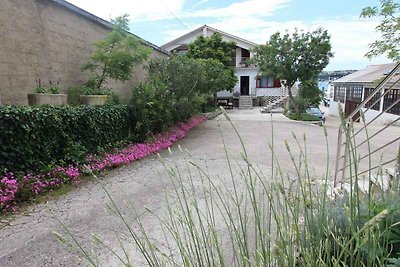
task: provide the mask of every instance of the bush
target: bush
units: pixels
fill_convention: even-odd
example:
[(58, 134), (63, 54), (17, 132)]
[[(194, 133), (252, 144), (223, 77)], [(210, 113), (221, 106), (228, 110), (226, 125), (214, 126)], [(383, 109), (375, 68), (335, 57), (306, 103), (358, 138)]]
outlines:
[(294, 98), (289, 100), (289, 108), (290, 112), (300, 114), (305, 112), (307, 108), (310, 104), (309, 100), (299, 95), (296, 95)]
[(70, 87), (67, 92), (67, 102), (69, 105), (76, 106), (80, 105), (80, 95), (82, 95), (82, 87), (76, 86), (74, 87)]
[[(373, 195), (372, 191), (365, 195), (353, 195), (347, 194), (339, 196), (333, 201), (326, 202), (325, 205), (319, 208), (314, 207), (314, 212), (310, 213), (304, 224), (305, 226), (302, 232), (303, 240), (302, 247), (307, 251), (303, 254), (313, 255), (312, 250), (317, 248), (319, 261), (326, 264), (322, 266), (334, 266), (334, 262), (341, 262), (341, 266), (387, 266), (381, 263), (390, 258), (395, 258), (400, 252), (400, 227), (399, 223), (400, 217), (400, 197), (396, 189), (390, 189), (389, 191)], [(385, 212), (385, 216), (381, 216), (382, 212)], [(367, 194), (371, 194), (370, 199)]]
[(168, 89), (162, 84), (155, 85), (148, 82), (135, 87), (132, 91), (132, 106), (133, 130), (135, 134), (134, 141), (143, 141), (149, 132), (154, 133), (162, 132), (172, 125), (173, 121), (173, 114), (174, 100), (168, 94)]
[(58, 107), (49, 106), (33, 107), (24, 106), (20, 107), (9, 106), (0, 108), (0, 169), (8, 171), (14, 171), (39, 170), (47, 166), (58, 162), (73, 163), (83, 158), (86, 153), (92, 153), (97, 151), (101, 148), (106, 148), (128, 138), (130, 125), (130, 108), (126, 106), (107, 106), (98, 107), (86, 106), (72, 107), (68, 106)]
[(321, 120), (317, 117), (313, 115), (306, 113), (297, 114), (295, 113), (290, 113), (286, 115), (289, 119), (301, 121), (318, 121)]

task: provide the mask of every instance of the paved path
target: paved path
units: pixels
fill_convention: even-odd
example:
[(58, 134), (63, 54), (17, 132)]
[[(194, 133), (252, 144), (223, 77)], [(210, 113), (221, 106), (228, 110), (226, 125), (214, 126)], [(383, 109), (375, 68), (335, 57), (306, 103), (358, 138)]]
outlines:
[[(70, 252), (66, 246), (55, 238), (53, 231), (65, 234), (59, 223), (54, 219), (48, 209), (49, 206), (58, 218), (63, 221), (82, 245), (90, 250), (94, 248), (90, 235), (94, 233), (105, 239), (107, 243), (114, 248), (118, 247), (116, 233), (124, 232), (125, 228), (119, 220), (109, 214), (106, 208), (107, 197), (100, 185), (95, 182), (90, 182), (55, 200), (50, 201), (47, 206), (42, 204), (29, 208), (25, 214), (16, 215), (10, 222), (2, 221), (0, 232), (0, 266), (71, 266), (84, 265), (83, 261), (74, 253)], [(326, 170), (327, 158), (326, 148), (329, 148), (329, 169), (333, 169), (338, 123), (336, 118), (327, 117), (328, 144), (327, 145), (322, 127), (299, 122), (290, 121), (280, 114), (261, 114), (258, 109), (248, 110), (235, 110), (229, 111), (231, 120), (237, 128), (245, 144), (251, 161), (257, 164), (259, 168), (268, 173), (272, 164), (271, 153), (268, 143), (273, 143), (280, 165), (289, 172), (295, 172), (284, 143), (286, 139), (296, 158), (300, 155), (291, 132), (296, 134), (302, 143), (304, 133), (306, 135), (307, 151), (309, 162), (317, 177), (323, 176)], [(161, 235), (159, 222), (151, 216), (142, 213), (145, 207), (155, 211), (163, 209), (164, 191), (171, 191), (172, 187), (162, 165), (155, 155), (137, 162), (108, 172), (98, 177), (125, 213), (129, 210), (124, 208), (124, 200), (131, 201), (141, 215), (147, 229), (156, 238)], [(178, 145), (192, 153), (193, 159), (201, 161), (203, 157), (207, 158), (210, 173), (214, 176), (227, 174), (227, 165), (221, 135), (223, 136), (232, 158), (242, 162), (240, 142), (230, 124), (222, 115), (213, 120), (208, 121), (191, 130), (187, 137), (172, 147), (172, 155), (167, 150), (160, 153), (167, 163), (185, 167), (184, 153), (179, 152)], [(118, 262), (102, 246), (96, 246), (95, 250), (101, 266), (119, 266)], [(134, 266), (141, 266), (145, 264), (137, 258), (132, 258)], [(394, 129), (394, 134), (400, 134), (399, 129)]]

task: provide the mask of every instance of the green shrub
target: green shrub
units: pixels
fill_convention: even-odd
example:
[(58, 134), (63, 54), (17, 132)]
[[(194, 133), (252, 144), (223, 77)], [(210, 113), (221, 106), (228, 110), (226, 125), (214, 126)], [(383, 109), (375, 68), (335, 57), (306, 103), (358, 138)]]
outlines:
[(81, 87), (70, 87), (67, 91), (67, 103), (70, 105), (75, 106), (80, 105), (80, 95), (82, 94), (81, 89)]
[(300, 114), (305, 112), (307, 108), (310, 104), (310, 101), (307, 99), (299, 95), (296, 95), (293, 100), (291, 98), (289, 101), (289, 110), (290, 112)]
[(130, 110), (128, 106), (111, 106), (107, 105), (98, 107), (86, 106), (73, 107), (67, 106), (58, 107), (50, 106), (33, 107), (25, 106), (20, 107), (6, 106), (0, 108), (0, 169), (16, 171), (23, 170), (38, 170), (50, 164), (58, 162), (72, 163), (81, 160), (87, 152), (94, 153), (100, 148), (106, 148), (117, 142), (128, 139), (130, 124)]
[(303, 121), (318, 121), (321, 120), (317, 117), (313, 115), (306, 113), (297, 114), (295, 113), (288, 113), (286, 116), (290, 119), (294, 120)]
[(160, 83), (156, 85), (148, 82), (135, 87), (132, 91), (132, 98), (131, 102), (132, 106), (133, 128), (135, 135), (135, 141), (140, 141), (144, 140), (149, 132), (154, 133), (159, 133), (171, 126), (174, 121), (173, 119), (174, 99), (168, 96), (168, 90), (164, 85)]

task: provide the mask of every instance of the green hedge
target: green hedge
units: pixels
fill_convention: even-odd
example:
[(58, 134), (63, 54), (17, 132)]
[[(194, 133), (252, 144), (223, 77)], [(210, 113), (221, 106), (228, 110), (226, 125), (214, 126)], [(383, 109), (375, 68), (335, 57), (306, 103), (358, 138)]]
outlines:
[(127, 106), (121, 105), (107, 106), (84, 106), (74, 107), (68, 106), (56, 107), (50, 106), (32, 107), (24, 106), (20, 107), (10, 106), (0, 107), (0, 170), (15, 171), (37, 170), (42, 169), (49, 165), (60, 162), (69, 163), (75, 163), (80, 160), (88, 153), (94, 153), (98, 151), (128, 138), (131, 125), (131, 109)]

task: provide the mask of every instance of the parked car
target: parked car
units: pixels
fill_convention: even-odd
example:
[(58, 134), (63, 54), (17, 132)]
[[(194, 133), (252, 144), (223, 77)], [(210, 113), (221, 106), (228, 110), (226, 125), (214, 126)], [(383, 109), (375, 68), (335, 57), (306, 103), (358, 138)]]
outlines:
[(317, 107), (309, 107), (306, 109), (306, 113), (311, 114), (309, 115), (313, 115), (317, 117), (323, 122), (325, 122), (325, 119), (324, 112), (323, 112)]

